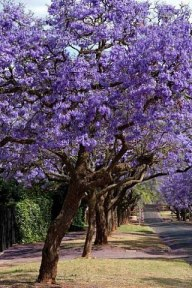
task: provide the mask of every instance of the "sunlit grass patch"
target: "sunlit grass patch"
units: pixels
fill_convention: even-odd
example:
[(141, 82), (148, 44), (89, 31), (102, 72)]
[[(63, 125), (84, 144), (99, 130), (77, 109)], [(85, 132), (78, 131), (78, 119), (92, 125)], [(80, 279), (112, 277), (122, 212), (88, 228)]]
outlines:
[[(61, 283), (66, 283), (66, 285), (72, 285), (72, 287), (109, 288), (115, 288), (119, 287), (124, 288), (177, 288), (192, 288), (192, 269), (190, 265), (180, 260), (160, 260), (120, 259), (122, 260), (116, 259), (115, 260), (109, 259), (76, 259), (70, 260), (60, 261), (58, 269), (58, 281), (63, 287), (68, 287)], [(28, 263), (24, 264), (11, 267), (3, 267), (0, 276), (0, 288), (17, 287), (31, 287), (37, 277), (39, 265), (38, 263)]]
[(128, 225), (123, 225), (118, 228), (118, 231), (125, 233), (142, 233), (153, 234), (154, 232), (154, 231), (151, 227), (143, 225), (131, 224), (126, 224)]
[(160, 211), (160, 216), (165, 220), (176, 220), (176, 218), (175, 214), (174, 214), (169, 210), (165, 210), (167, 211)]

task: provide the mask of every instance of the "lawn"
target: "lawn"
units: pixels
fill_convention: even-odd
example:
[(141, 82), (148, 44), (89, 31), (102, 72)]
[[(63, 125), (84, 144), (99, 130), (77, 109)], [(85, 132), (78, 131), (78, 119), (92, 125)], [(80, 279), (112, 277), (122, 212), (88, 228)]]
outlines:
[(160, 211), (160, 216), (165, 220), (176, 220), (176, 218), (175, 214), (173, 214), (170, 210), (166, 210), (164, 211)]
[[(60, 261), (58, 272), (58, 283), (62, 284), (63, 288), (75, 287), (77, 288), (81, 287), (92, 288), (129, 288), (188, 288), (192, 287), (192, 270), (190, 266), (183, 261), (175, 260), (141, 260), (137, 259), (135, 260), (123, 259), (119, 260), (101, 259), (76, 259), (70, 260)], [(9, 267), (1, 267), (0, 276), (0, 287), (2, 288), (6, 287), (23, 288), (30, 288), (35, 286), (32, 285), (36, 278), (38, 271), (38, 263), (28, 263)]]
[(132, 224), (128, 224), (130, 225), (121, 225), (118, 229), (118, 231), (125, 233), (133, 233), (142, 234), (140, 233), (149, 234), (153, 234), (154, 232), (154, 231), (151, 227), (144, 225)]
[(128, 225), (123, 225), (119, 227), (117, 233), (112, 234), (112, 235), (109, 239), (109, 244), (113, 246), (124, 248), (127, 250), (146, 250), (151, 251), (164, 252), (169, 250), (167, 246), (162, 242), (154, 231), (151, 227), (143, 225), (130, 224)]

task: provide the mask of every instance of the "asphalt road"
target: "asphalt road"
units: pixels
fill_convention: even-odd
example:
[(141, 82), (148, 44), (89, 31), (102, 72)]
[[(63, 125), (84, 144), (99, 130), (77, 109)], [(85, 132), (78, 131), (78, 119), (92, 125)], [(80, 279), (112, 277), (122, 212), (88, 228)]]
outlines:
[(179, 222), (166, 222), (162, 221), (162, 220), (157, 211), (155, 205), (146, 205), (144, 211), (144, 215), (145, 223), (153, 228), (155, 231), (160, 237), (165, 244), (171, 248), (172, 253), (176, 254), (177, 255), (182, 255), (187, 258), (186, 260), (191, 263), (192, 263), (192, 225), (191, 223)]

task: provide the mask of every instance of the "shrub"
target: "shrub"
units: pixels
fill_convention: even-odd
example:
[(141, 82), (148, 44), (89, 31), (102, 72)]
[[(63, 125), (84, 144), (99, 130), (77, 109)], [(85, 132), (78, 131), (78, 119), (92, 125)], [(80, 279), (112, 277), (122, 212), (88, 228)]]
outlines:
[(45, 237), (47, 232), (48, 226), (50, 222), (51, 208), (51, 203), (50, 199), (49, 199), (42, 197), (41, 198), (31, 199), (25, 199), (21, 201), (16, 204), (16, 221), (18, 229), (19, 242), (26, 243), (36, 242), (39, 241), (44, 240)]
[(5, 181), (4, 179), (0, 178), (0, 203), (8, 205), (18, 201), (21, 199), (22, 199), (22, 194), (23, 196), (24, 191), (23, 187), (17, 183), (17, 181), (13, 179), (9, 179), (9, 181)]
[(72, 225), (74, 226), (81, 227), (83, 228), (84, 226), (85, 225), (83, 219), (84, 221), (83, 208), (80, 206), (75, 217), (74, 217)]

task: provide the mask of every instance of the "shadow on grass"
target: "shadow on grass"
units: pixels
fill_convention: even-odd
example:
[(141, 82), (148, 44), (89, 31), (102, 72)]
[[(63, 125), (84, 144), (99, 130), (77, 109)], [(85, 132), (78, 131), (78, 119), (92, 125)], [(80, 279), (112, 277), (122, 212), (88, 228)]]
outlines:
[(63, 242), (60, 247), (61, 250), (70, 249), (82, 249), (84, 245), (84, 243), (69, 243), (71, 242), (67, 243)]
[(37, 271), (38, 270), (34, 269), (25, 270), (21, 268), (17, 268), (9, 271), (1, 271), (0, 274), (0, 288), (8, 287), (17, 288), (29, 288), (34, 287), (33, 285), (37, 277), (36, 278)]
[(150, 236), (152, 237), (145, 237), (143, 240), (142, 238), (135, 240), (136, 239), (130, 240), (121, 240), (121, 239), (113, 241), (109, 241), (110, 246), (114, 246), (122, 248), (129, 250), (135, 249), (140, 250), (147, 248), (156, 249), (157, 251), (161, 251), (165, 252), (166, 250), (164, 245), (160, 243), (158, 238)]
[(78, 283), (78, 286), (73, 283), (70, 283), (70, 281), (50, 285), (51, 284), (40, 284), (35, 282), (19, 281), (13, 280), (9, 280), (1, 281), (0, 279), (0, 288), (76, 288), (74, 287), (83, 288), (101, 288), (97, 286), (92, 286), (81, 284), (79, 285)]
[(155, 277), (152, 277), (148, 278), (142, 278), (143, 282), (150, 282), (152, 281), (158, 285), (162, 285), (162, 287), (169, 287), (174, 288), (172, 287), (179, 288), (177, 287), (186, 288), (191, 288), (192, 286), (192, 279), (190, 280), (183, 280), (179, 279), (165, 278)]
[(9, 288), (34, 288), (34, 282), (24, 281), (19, 281), (15, 279), (11, 280), (0, 280), (0, 287), (2, 288), (6, 287), (5, 288), (11, 287)]
[[(18, 276), (22, 276), (20, 277), (27, 275), (23, 273), (24, 271), (21, 267), (21, 269), (17, 268), (19, 269), (16, 268), (16, 269), (9, 271), (0, 271), (0, 275), (9, 275), (10, 273), (13, 274), (17, 274)], [(24, 272), (28, 273), (35, 273), (37, 272), (36, 269), (31, 269), (29, 270)], [(2, 280), (1, 278), (0, 280)]]

